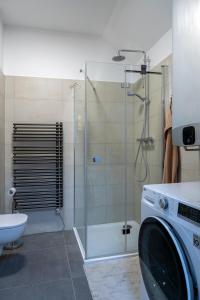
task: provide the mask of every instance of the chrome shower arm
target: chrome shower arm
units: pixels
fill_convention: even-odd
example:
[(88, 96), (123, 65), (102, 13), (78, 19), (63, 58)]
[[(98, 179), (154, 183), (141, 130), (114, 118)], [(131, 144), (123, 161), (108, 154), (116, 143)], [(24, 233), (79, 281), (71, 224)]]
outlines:
[(144, 63), (146, 66), (147, 62), (147, 55), (146, 51), (142, 50), (138, 50), (126, 49), (119, 49), (118, 52), (119, 57), (121, 54), (120, 55), (121, 52), (136, 53), (142, 53), (144, 57)]

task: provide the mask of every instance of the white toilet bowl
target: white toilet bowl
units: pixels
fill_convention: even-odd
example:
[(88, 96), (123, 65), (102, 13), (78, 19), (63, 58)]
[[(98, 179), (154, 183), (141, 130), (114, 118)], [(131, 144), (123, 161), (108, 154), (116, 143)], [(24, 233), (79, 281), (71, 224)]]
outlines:
[(0, 215), (0, 255), (1, 255), (3, 251), (3, 247), (7, 244), (15, 241), (21, 237), (24, 232), (26, 225), (28, 217), (26, 214), (17, 213), (15, 214), (4, 214)]

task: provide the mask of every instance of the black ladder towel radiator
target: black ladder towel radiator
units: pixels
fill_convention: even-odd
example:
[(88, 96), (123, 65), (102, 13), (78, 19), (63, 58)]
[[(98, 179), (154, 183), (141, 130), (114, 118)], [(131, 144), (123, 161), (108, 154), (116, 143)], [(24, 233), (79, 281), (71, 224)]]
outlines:
[(14, 209), (19, 211), (24, 210), (54, 209), (63, 207), (63, 124), (60, 122), (47, 124), (19, 123), (13, 123), (13, 182), (16, 192), (13, 199), (14, 203)]

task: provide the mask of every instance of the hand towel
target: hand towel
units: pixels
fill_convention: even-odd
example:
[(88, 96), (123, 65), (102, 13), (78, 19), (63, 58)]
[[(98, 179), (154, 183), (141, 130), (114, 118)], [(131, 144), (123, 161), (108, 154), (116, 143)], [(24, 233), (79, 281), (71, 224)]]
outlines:
[(180, 154), (179, 147), (173, 145), (172, 138), (172, 101), (170, 101), (166, 111), (165, 125), (164, 134), (164, 142), (165, 140), (164, 147), (164, 160), (163, 179), (163, 183), (174, 183), (178, 182), (178, 177), (180, 161)]

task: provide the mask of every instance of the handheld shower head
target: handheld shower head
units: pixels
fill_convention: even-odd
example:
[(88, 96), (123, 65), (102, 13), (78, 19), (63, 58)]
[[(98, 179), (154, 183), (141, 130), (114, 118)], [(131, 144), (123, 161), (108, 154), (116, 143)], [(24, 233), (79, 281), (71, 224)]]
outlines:
[(129, 96), (133, 96), (131, 97), (135, 96), (139, 98), (142, 102), (145, 102), (146, 98), (139, 95), (139, 94), (132, 92), (128, 92), (127, 96), (128, 95)]

